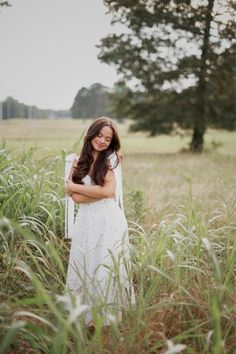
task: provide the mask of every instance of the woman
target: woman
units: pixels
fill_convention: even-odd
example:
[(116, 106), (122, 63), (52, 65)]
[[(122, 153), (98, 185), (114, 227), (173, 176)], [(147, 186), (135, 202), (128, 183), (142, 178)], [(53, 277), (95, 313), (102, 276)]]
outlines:
[[(84, 139), (84, 144), (79, 158), (75, 160), (67, 184), (66, 193), (71, 196), (75, 203), (81, 203), (75, 220), (67, 276), (67, 287), (78, 297), (80, 302), (91, 306), (95, 305), (97, 309), (101, 309), (103, 315), (107, 313), (115, 315), (116, 319), (121, 319), (121, 311), (128, 303), (135, 304), (133, 288), (128, 278), (127, 271), (129, 267), (129, 243), (127, 229), (127, 222), (123, 211), (115, 201), (117, 182), (113, 171), (119, 163), (118, 152), (120, 148), (120, 141), (116, 126), (112, 120), (105, 117), (96, 119), (90, 126)], [(92, 318), (92, 310), (86, 313), (85, 320), (88, 325), (94, 325)], [(111, 158), (115, 153), (116, 163), (112, 165)], [(110, 322), (106, 320), (105, 324)]]

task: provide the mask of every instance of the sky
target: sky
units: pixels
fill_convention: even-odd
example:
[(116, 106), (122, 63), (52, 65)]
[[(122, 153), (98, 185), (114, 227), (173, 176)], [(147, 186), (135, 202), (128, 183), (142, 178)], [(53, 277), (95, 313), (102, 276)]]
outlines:
[(0, 101), (4, 100), (8, 95), (28, 105), (35, 105), (39, 108), (68, 109), (72, 106), (75, 95), (82, 86), (88, 87), (96, 82), (111, 87), (118, 78), (115, 68), (101, 62), (96, 58), (100, 50), (94, 46), (109, 33), (121, 30), (118, 24), (116, 28), (110, 24), (111, 14), (106, 14), (107, 10), (102, 0), (9, 0), (13, 7), (4, 7), (0, 9)]

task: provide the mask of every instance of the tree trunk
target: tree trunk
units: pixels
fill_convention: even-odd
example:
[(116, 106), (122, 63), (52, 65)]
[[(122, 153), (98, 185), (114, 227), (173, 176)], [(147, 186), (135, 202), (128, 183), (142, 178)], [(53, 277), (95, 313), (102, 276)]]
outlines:
[(193, 131), (192, 140), (190, 144), (190, 150), (194, 152), (202, 152), (204, 144), (204, 135), (206, 128), (206, 84), (207, 66), (207, 62), (209, 46), (209, 41), (210, 27), (212, 19), (212, 11), (214, 3), (214, 0), (208, 0), (208, 5), (206, 10), (205, 25), (204, 35), (202, 49), (200, 70), (198, 80), (198, 85), (196, 95), (196, 115), (194, 123)]

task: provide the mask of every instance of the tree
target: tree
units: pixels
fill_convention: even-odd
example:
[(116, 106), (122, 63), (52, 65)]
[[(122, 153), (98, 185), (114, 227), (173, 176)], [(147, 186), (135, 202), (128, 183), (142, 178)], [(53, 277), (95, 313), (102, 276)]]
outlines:
[(95, 83), (88, 88), (82, 87), (78, 92), (75, 98), (71, 109), (71, 113), (73, 118), (90, 118), (105, 115), (113, 116), (112, 112), (109, 109), (108, 99), (108, 95), (109, 89), (99, 83)]
[(133, 100), (134, 94), (126, 85), (125, 82), (119, 81), (115, 83), (113, 88), (108, 94), (109, 109), (111, 112), (115, 112), (117, 121), (124, 121), (122, 120), (131, 114), (131, 106), (130, 101)]
[(10, 1), (6, 1), (0, 0), (0, 7), (6, 6), (10, 7), (12, 5), (8, 2)]
[(135, 129), (142, 129), (149, 130), (152, 135), (163, 131), (170, 132), (176, 122), (183, 127), (189, 127), (193, 129), (192, 139), (190, 147), (193, 152), (201, 152), (204, 144), (204, 134), (208, 125), (216, 120), (217, 126), (221, 126), (219, 116), (225, 120), (232, 116), (234, 108), (228, 95), (222, 96), (223, 107), (229, 111), (225, 117), (225, 111), (218, 106), (218, 115), (214, 117), (213, 109), (210, 114), (209, 102), (217, 101), (217, 91), (221, 85), (221, 72), (229, 79), (229, 87), (233, 87), (233, 66), (227, 66), (223, 59), (224, 65), (217, 58), (225, 58), (228, 50), (235, 53), (234, 41), (235, 27), (233, 20), (233, 13), (236, 8), (233, 0), (124, 0), (104, 0), (105, 4), (113, 15), (113, 23), (120, 22), (126, 26), (126, 33), (118, 34), (112, 34), (102, 39), (98, 46), (101, 50), (99, 54), (100, 61), (110, 64), (114, 64), (126, 83), (133, 79), (137, 81), (135, 99), (131, 100), (129, 92), (129, 116), (136, 120)]
[(69, 110), (58, 110), (58, 111), (50, 109), (40, 109), (35, 106), (29, 106), (22, 103), (12, 97), (7, 97), (5, 101), (2, 102), (2, 118), (4, 119), (19, 118), (62, 118), (69, 117)]
[(208, 91), (208, 96), (209, 100), (208, 105), (208, 117), (209, 125), (216, 128), (223, 128), (229, 130), (236, 130), (236, 119), (235, 115), (236, 109), (236, 55), (235, 57), (236, 49), (236, 44), (233, 44), (230, 48), (226, 49), (223, 53), (215, 58), (215, 65), (214, 69), (209, 76)]

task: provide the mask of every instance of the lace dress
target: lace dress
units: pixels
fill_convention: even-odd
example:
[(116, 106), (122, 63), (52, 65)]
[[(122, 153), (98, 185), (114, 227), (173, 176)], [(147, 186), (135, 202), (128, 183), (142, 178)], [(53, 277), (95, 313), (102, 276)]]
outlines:
[[(90, 309), (85, 315), (85, 321), (88, 322), (92, 319), (92, 308), (95, 304), (96, 309), (100, 309), (103, 315), (107, 313), (112, 314), (119, 320), (121, 317), (121, 310), (130, 304), (135, 304), (134, 293), (130, 277), (130, 247), (127, 229), (127, 222), (123, 211), (117, 204), (113, 198), (106, 198), (95, 202), (80, 204), (75, 220), (73, 231), (70, 255), (67, 276), (67, 286), (71, 291), (75, 295), (79, 298), (79, 303), (89, 305)], [(83, 180), (84, 184), (88, 185), (92, 184), (91, 178), (87, 175)], [(109, 323), (108, 319), (105, 323)]]

